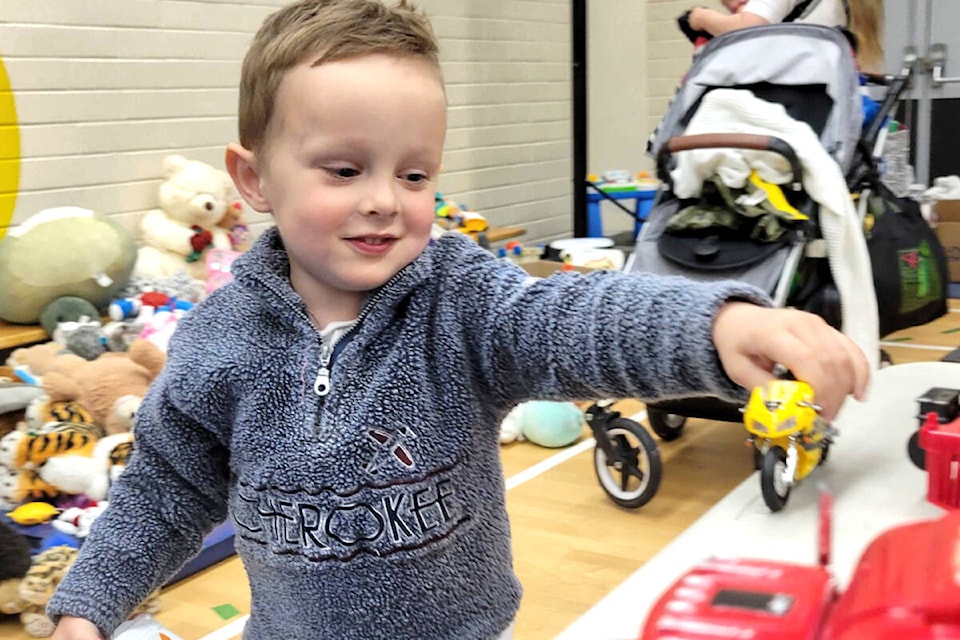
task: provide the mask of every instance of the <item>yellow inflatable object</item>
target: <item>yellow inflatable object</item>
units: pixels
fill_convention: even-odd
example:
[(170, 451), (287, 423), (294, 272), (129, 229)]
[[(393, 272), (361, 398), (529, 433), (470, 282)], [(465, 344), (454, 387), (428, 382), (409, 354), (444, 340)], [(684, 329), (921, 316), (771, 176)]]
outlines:
[(60, 510), (52, 505), (44, 502), (31, 502), (19, 506), (7, 514), (13, 522), (25, 526), (47, 523), (59, 514)]
[(808, 217), (792, 206), (787, 200), (781, 188), (777, 185), (766, 181), (761, 178), (755, 170), (750, 173), (749, 179), (752, 184), (763, 191), (767, 196), (767, 200), (777, 209), (790, 215), (793, 220), (807, 220)]
[(14, 97), (4, 65), (0, 60), (0, 240), (2, 240), (12, 220), (18, 193), (21, 158), (20, 138)]

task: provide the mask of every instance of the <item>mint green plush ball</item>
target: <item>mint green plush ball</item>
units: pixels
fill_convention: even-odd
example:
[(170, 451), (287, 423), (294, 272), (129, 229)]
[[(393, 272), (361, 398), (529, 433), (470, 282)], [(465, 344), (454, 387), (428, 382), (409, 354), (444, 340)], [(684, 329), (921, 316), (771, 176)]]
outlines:
[(541, 446), (552, 448), (565, 447), (575, 442), (582, 436), (584, 427), (584, 414), (578, 406), (569, 402), (531, 401), (522, 404), (521, 423), (523, 436), (528, 440)]

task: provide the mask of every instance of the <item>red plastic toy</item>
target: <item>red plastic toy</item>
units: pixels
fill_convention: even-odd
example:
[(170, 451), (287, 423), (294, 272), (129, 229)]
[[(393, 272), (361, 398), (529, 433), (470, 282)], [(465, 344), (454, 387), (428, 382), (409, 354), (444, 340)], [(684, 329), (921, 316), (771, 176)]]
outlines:
[(960, 640), (960, 590), (957, 553), (960, 543), (960, 512), (952, 512), (938, 520), (918, 522), (888, 530), (875, 539), (861, 557), (848, 588), (831, 612), (822, 640)]
[(712, 559), (692, 569), (675, 582), (653, 607), (640, 636), (641, 640), (709, 640), (739, 638), (755, 640), (812, 640), (819, 639), (828, 614), (838, 597), (835, 581), (828, 567), (830, 550), (831, 497), (823, 491), (820, 498), (820, 529), (818, 556), (819, 564), (814, 566), (783, 562), (745, 559), (718, 560)]
[(839, 594), (827, 565), (829, 558), (829, 497), (821, 505), (820, 565), (808, 566), (772, 561), (749, 560), (709, 561), (693, 569), (677, 580), (653, 607), (641, 633), (640, 640), (705, 640), (744, 638), (758, 640), (960, 640), (960, 511), (951, 512), (940, 519), (903, 525), (884, 532), (871, 543), (861, 557), (846, 592)]
[(919, 427), (908, 442), (908, 454), (916, 466), (928, 472), (928, 501), (947, 510), (960, 508), (960, 390), (936, 387), (930, 389), (918, 399), (920, 410), (918, 417)]

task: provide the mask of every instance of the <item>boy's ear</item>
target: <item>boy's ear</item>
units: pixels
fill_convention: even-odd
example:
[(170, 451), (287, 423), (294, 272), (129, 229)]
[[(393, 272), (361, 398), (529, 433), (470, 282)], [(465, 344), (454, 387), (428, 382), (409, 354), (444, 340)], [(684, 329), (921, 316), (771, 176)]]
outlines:
[(255, 154), (251, 151), (236, 143), (230, 143), (227, 147), (225, 154), (225, 166), (239, 192), (246, 202), (255, 210), (262, 213), (270, 213), (272, 208), (262, 192), (259, 171), (257, 167)]

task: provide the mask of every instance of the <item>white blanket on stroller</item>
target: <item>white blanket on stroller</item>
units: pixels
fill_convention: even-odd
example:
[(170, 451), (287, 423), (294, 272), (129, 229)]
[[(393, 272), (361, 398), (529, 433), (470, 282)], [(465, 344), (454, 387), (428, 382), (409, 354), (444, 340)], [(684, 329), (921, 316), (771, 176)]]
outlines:
[[(791, 118), (782, 106), (759, 99), (747, 90), (717, 89), (707, 93), (684, 133), (688, 135), (704, 133), (747, 133), (776, 136), (786, 141), (795, 150), (803, 168), (803, 188), (820, 206), (820, 227), (826, 242), (830, 267), (841, 301), (844, 333), (860, 346), (875, 370), (879, 365), (879, 329), (878, 310), (870, 260), (862, 227), (840, 167), (821, 145), (817, 136), (807, 124)], [(675, 194), (682, 199), (699, 196), (703, 182), (718, 174), (724, 183), (734, 188), (743, 188), (751, 170), (756, 169), (761, 178), (782, 185), (790, 180), (789, 164), (781, 156), (769, 152), (734, 149), (701, 149), (677, 154), (677, 167), (671, 174)]]

